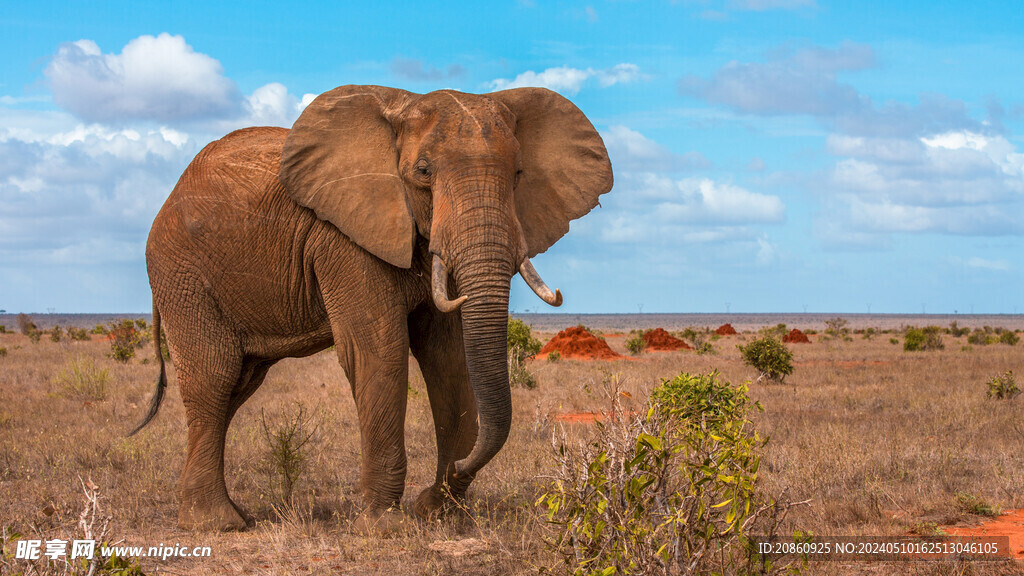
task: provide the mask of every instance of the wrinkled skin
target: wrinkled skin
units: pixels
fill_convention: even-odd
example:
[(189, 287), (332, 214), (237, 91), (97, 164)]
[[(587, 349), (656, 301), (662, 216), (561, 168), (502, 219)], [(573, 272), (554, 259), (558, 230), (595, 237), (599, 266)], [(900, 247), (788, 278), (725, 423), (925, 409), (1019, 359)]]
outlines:
[[(355, 398), (361, 433), (361, 485), (366, 505), (356, 527), (363, 530), (393, 518), (405, 486), (406, 460), (403, 436), (410, 348), (423, 373), (434, 420), (438, 455), (435, 483), (417, 496), (415, 510), (420, 517), (434, 517), (464, 495), (474, 476), (504, 445), (512, 419), (506, 359), (506, 328), (510, 279), (527, 257), (544, 251), (568, 230), (568, 221), (586, 214), (611, 187), (612, 173), (603, 142), (578, 108), (550, 90), (526, 88), (481, 95), (444, 91), (421, 95), (375, 86), (344, 86), (319, 96), (291, 129), (253, 128), (234, 132), (204, 148), (187, 169), (153, 223), (147, 247), (147, 264), (154, 297), (154, 324), (165, 328), (187, 417), (189, 446), (178, 486), (179, 526), (186, 529), (245, 529), (245, 516), (227, 494), (224, 476), (224, 438), (233, 415), (280, 358), (311, 355), (334, 344)], [(449, 273), (432, 292), (432, 264), (436, 257)], [(161, 380), (146, 423), (157, 411), (165, 382), (161, 360)], [(462, 307), (446, 313), (447, 305), (464, 296)]]

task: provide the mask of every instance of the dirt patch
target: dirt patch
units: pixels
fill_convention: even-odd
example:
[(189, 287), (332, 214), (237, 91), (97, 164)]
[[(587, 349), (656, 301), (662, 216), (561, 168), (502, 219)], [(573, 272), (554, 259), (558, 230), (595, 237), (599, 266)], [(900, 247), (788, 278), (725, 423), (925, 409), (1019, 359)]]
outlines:
[(563, 330), (554, 337), (540, 350), (539, 357), (544, 357), (553, 352), (558, 352), (563, 358), (587, 360), (614, 360), (624, 358), (619, 354), (613, 351), (604, 340), (598, 338), (583, 328), (578, 326)]
[(664, 351), (687, 350), (694, 349), (684, 341), (676, 338), (662, 328), (657, 328), (643, 334), (643, 339), (646, 344), (646, 349), (650, 351)]
[(715, 333), (721, 336), (732, 335), (736, 335), (737, 331), (733, 328), (731, 324), (727, 323), (722, 325), (716, 329)]
[(794, 328), (787, 334), (783, 336), (782, 340), (786, 343), (810, 343), (808, 336), (798, 329)]
[(1010, 544), (1010, 553), (1013, 558), (1024, 561), (1024, 509), (1007, 511), (1007, 513), (975, 526), (945, 526), (941, 527), (945, 533), (955, 536), (1008, 536)]

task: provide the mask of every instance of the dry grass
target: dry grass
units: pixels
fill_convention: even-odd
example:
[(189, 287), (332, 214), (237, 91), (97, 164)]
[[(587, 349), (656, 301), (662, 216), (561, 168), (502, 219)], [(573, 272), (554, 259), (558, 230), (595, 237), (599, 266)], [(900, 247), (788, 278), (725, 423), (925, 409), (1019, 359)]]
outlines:
[[(332, 572), (351, 574), (526, 574), (556, 562), (539, 540), (543, 527), (532, 504), (551, 470), (551, 427), (567, 425), (573, 433), (586, 434), (590, 424), (561, 424), (552, 417), (561, 412), (602, 410), (607, 404), (602, 383), (607, 372), (620, 374), (622, 388), (639, 402), (663, 378), (718, 369), (732, 383), (757, 378), (744, 364), (735, 345), (752, 339), (753, 334), (717, 339), (715, 354), (699, 356), (691, 352), (658, 352), (619, 362), (533, 361), (527, 364), (538, 380), (538, 389), (514, 389), (514, 428), (507, 446), (478, 478), (470, 492), (471, 519), (427, 525), (411, 519), (405, 533), (385, 541), (348, 534), (347, 527), (358, 511), (358, 428), (350, 389), (331, 352), (279, 362), (255, 396), (240, 410), (229, 433), (226, 465), (228, 488), (237, 503), (257, 518), (257, 527), (240, 534), (187, 533), (176, 529), (175, 484), (184, 454), (186, 430), (174, 375), (159, 416), (134, 438), (123, 436), (142, 415), (157, 375), (156, 365), (137, 358), (124, 365), (107, 358), (107, 342), (31, 342), (22, 335), (0, 335), (9, 355), (0, 359), (0, 528), (40, 538), (73, 529), (82, 506), (81, 476), (98, 484), (114, 537), (144, 547), (161, 543), (212, 546), (212, 559), (141, 560), (144, 570), (172, 574), (302, 574)], [(750, 393), (766, 410), (754, 416), (759, 431), (772, 436), (761, 467), (765, 487), (774, 494), (786, 489), (791, 500), (812, 499), (812, 505), (792, 511), (789, 523), (823, 536), (898, 535), (938, 525), (979, 520), (962, 507), (961, 493), (1002, 509), (1024, 508), (1024, 398), (999, 402), (986, 398), (986, 381), (1008, 370), (1024, 373), (1022, 346), (993, 345), (961, 350), (967, 339), (946, 337), (944, 351), (905, 352), (882, 334), (869, 342), (855, 335), (853, 341), (794, 345), (795, 370), (784, 385), (754, 385)], [(309, 447), (308, 472), (297, 481), (291, 506), (276, 506), (276, 484), (261, 423), (261, 409), (269, 418), (287, 414), (297, 403), (318, 411), (319, 433)], [(409, 470), (406, 504), (433, 479), (435, 454), (433, 430), (424, 382), (413, 364), (406, 430)], [(812, 564), (812, 574), (998, 574), (1007, 566), (900, 564)], [(110, 372), (105, 400), (64, 395), (54, 379), (74, 355)], [(436, 541), (477, 538), (486, 544), (462, 556), (445, 553)], [(607, 336), (611, 348), (624, 353), (624, 337)]]

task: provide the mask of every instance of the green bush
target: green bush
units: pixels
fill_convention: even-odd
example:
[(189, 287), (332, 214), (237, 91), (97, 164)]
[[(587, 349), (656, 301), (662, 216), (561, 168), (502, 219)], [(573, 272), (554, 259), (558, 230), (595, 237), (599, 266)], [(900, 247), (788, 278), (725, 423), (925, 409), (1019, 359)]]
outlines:
[(105, 335), (109, 334), (109, 330), (105, 326), (101, 324), (97, 324), (94, 328), (90, 330), (90, 334)]
[(62, 340), (64, 333), (62, 329), (59, 325), (55, 325), (53, 329), (50, 332), (50, 340), (53, 342), (59, 342)]
[(550, 352), (547, 357), (548, 362), (557, 362), (561, 360), (561, 355), (559, 351), (555, 350), (555, 351)]
[(0, 347), (0, 357), (6, 357), (8, 353), (6, 347)]
[(1013, 331), (1006, 330), (1001, 333), (999, 337), (999, 342), (1006, 345), (1014, 346), (1018, 344), (1021, 338)]
[(923, 328), (911, 327), (907, 328), (904, 337), (904, 351), (916, 351), (939, 350), (944, 348), (941, 337), (941, 329), (937, 326), (928, 326)]
[(597, 427), (597, 437), (585, 444), (563, 438), (556, 449), (557, 467), (554, 480), (536, 502), (544, 510), (552, 535), (545, 543), (562, 558), (562, 573), (578, 575), (718, 574), (774, 574), (799, 572), (796, 565), (777, 565), (756, 555), (750, 540), (752, 533), (774, 539), (789, 507), (765, 495), (759, 485), (760, 451), (767, 442), (751, 429), (749, 410), (761, 408), (747, 398), (747, 388), (719, 381), (717, 373), (698, 375), (683, 373), (653, 390), (646, 413), (629, 418), (618, 403), (618, 390), (610, 390), (613, 403), (609, 420)]
[(55, 376), (54, 383), (58, 386), (60, 395), (74, 399), (99, 401), (105, 399), (107, 395), (107, 388), (111, 378), (108, 370), (98, 368), (90, 358), (72, 356), (65, 367)]
[(41, 338), (42, 332), (39, 330), (33, 328), (28, 334), (30, 341), (34, 344), (39, 343)]
[(0, 324), (0, 334), (4, 334), (8, 333), (6, 326), (7, 325), (4, 325)]
[(994, 377), (987, 383), (988, 389), (987, 394), (989, 398), (1011, 400), (1022, 393), (1021, 389), (1016, 385), (1012, 371), (1008, 371), (1001, 375)]
[(80, 328), (68, 327), (67, 332), (68, 338), (74, 341), (87, 341), (90, 339), (88, 334), (86, 330)]
[(896, 345), (900, 343), (899, 342), (898, 338), (892, 337), (889, 340), (890, 344)]
[(993, 342), (994, 338), (989, 335), (989, 333), (982, 329), (974, 329), (968, 337), (968, 343), (972, 345), (980, 345), (982, 346), (987, 345)]
[(778, 325), (762, 327), (759, 331), (759, 335), (762, 337), (771, 337), (780, 340), (788, 333), (786, 324), (782, 323), (776, 324)]
[(111, 338), (111, 351), (109, 356), (118, 362), (127, 363), (135, 356), (135, 351), (143, 347), (149, 340), (149, 334), (139, 330), (135, 322), (129, 318), (110, 322), (109, 334)]
[(630, 334), (630, 338), (626, 341), (625, 346), (631, 355), (639, 355), (643, 353), (647, 346), (647, 344), (643, 337), (644, 331), (633, 330)]
[(540, 341), (533, 337), (531, 327), (521, 320), (510, 318), (508, 322), (507, 333), (507, 356), (510, 386), (518, 386), (532, 389), (536, 387), (537, 383), (534, 377), (525, 366), (525, 361), (539, 352), (542, 346)]
[(744, 359), (745, 363), (759, 371), (758, 381), (764, 378), (782, 383), (785, 378), (793, 372), (792, 360), (793, 354), (783, 343), (772, 337), (764, 337), (753, 341), (746, 346), (740, 345), (738, 347)]
[(959, 327), (956, 321), (952, 321), (949, 328), (949, 333), (954, 337), (958, 338), (967, 335), (971, 332), (970, 328), (966, 327)]

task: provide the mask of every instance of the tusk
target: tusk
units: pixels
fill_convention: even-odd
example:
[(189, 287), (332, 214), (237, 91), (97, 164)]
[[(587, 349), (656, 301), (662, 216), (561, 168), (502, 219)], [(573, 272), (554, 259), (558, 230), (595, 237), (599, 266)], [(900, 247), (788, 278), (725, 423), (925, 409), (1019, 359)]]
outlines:
[(519, 270), (522, 277), (538, 297), (550, 305), (556, 307), (560, 306), (563, 301), (561, 292), (557, 289), (553, 292), (544, 282), (528, 258), (525, 258), (522, 263)]
[(435, 254), (433, 259), (432, 278), (432, 295), (434, 303), (439, 310), (444, 313), (455, 311), (467, 300), (467, 296), (462, 296), (453, 300), (449, 300), (447, 295), (448, 275), (447, 268), (439, 256)]

